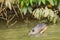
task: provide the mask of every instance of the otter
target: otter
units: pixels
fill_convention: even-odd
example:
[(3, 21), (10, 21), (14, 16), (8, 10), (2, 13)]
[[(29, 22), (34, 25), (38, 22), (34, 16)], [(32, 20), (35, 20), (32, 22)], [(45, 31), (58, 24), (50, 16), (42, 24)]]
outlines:
[(47, 29), (47, 25), (44, 23), (40, 23), (42, 24), (38, 24), (32, 28), (28, 34), (29, 35), (34, 35), (43, 34)]

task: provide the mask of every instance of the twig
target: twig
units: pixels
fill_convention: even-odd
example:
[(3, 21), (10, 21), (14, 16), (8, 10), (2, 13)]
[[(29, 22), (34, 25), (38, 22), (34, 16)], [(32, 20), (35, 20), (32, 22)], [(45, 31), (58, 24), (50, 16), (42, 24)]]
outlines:
[(1, 13), (1, 12), (5, 10), (7, 8), (2, 8), (4, 9), (0, 10), (0, 15)]
[(8, 20), (10, 19), (12, 15), (9, 15)]
[(7, 21), (7, 13), (4, 12), (4, 14), (6, 18)]
[(2, 2), (1, 5), (1, 9), (2, 9), (4, 2)]
[(18, 22), (16, 21), (9, 26), (12, 26)]
[(15, 16), (14, 14), (13, 17), (9, 20), (7, 20), (8, 24)]
[(18, 15), (13, 5), (12, 7), (14, 11), (16, 16), (18, 17)]
[(6, 22), (8, 19), (7, 11), (5, 9), (5, 13), (4, 13), (6, 17)]
[(21, 14), (21, 15), (23, 19), (23, 15), (20, 8), (19, 9), (19, 5), (17, 5), (18, 8)]
[(1, 12), (0, 16), (3, 17), (3, 14)]
[(0, 17), (1, 19), (6, 20), (6, 18), (2, 17)]

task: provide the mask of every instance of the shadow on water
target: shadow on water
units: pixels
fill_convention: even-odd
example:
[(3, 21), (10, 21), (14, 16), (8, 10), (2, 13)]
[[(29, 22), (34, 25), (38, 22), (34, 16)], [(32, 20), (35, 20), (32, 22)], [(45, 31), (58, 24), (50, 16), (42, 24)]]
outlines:
[(16, 24), (10, 27), (11, 26), (7, 27), (6, 23), (7, 22), (1, 19), (0, 20), (0, 29), (3, 29), (1, 30), (6, 29), (16, 29), (25, 27), (29, 29), (33, 27), (34, 26), (39, 23), (38, 21), (34, 20), (32, 20), (28, 23), (18, 21)]
[[(18, 21), (16, 24), (10, 27), (11, 26), (7, 27), (6, 25), (6, 21), (5, 21), (1, 19), (0, 20), (0, 29), (14, 29), (25, 28), (25, 27), (29, 29), (40, 23), (38, 20), (29, 20), (31, 21), (27, 23)], [(60, 24), (60, 20), (59, 22), (56, 24)]]
[[(6, 27), (6, 22), (5, 21), (0, 20), (0, 38), (2, 38), (1, 40), (3, 39), (4, 40), (7, 39), (7, 40), (9, 39), (9, 40), (18, 40), (19, 39), (19, 40), (40, 40), (41, 39), (41, 40), (45, 40), (46, 39), (46, 40), (48, 39), (49, 40), (49, 39), (53, 39), (54, 40), (54, 36), (56, 40), (56, 37), (60, 37), (60, 32), (59, 32), (60, 28), (58, 28), (60, 26), (60, 22), (57, 24), (57, 27), (56, 26), (55, 27), (49, 27), (46, 32), (42, 35), (38, 37), (32, 37), (32, 36), (29, 36), (27, 35), (31, 27), (31, 28), (34, 27), (36, 24), (40, 23), (38, 21), (32, 20), (30, 21), (30, 23), (19, 22), (15, 24), (15, 25), (9, 28)], [(12, 38), (12, 39), (9, 38)], [(53, 38), (52, 37), (53, 37)], [(58, 39), (58, 38), (57, 38)], [(60, 39), (60, 38), (59, 38)]]
[(1, 19), (0, 20), (0, 29), (6, 29), (6, 22)]

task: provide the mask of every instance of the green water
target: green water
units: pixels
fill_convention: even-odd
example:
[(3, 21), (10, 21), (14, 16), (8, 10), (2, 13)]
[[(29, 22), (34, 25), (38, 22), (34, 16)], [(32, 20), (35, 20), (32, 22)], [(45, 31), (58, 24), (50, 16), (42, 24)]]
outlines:
[(4, 25), (5, 24), (0, 24), (0, 28), (1, 26), (0, 31), (0, 40), (60, 40), (60, 23), (53, 25), (49, 25), (47, 31), (46, 29), (45, 33), (38, 37), (34, 37), (28, 36), (28, 33), (31, 28), (39, 22), (33, 21), (28, 24), (24, 23), (19, 23), (9, 28), (5, 28)]

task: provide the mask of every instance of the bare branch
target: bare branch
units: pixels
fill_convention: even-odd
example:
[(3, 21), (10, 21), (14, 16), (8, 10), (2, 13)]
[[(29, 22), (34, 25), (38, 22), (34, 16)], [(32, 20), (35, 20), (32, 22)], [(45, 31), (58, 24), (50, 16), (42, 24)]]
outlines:
[(11, 26), (15, 25), (17, 22), (16, 20), (15, 22), (10, 25)]
[(1, 13), (1, 12), (5, 10), (7, 8), (2, 8), (4, 9), (0, 10), (0, 15)]
[(11, 20), (14, 20), (12, 19), (16, 16), (14, 14), (13, 17), (9, 20), (7, 20), (8, 24)]
[(12, 6), (16, 16), (18, 17), (18, 15), (14, 7), (15, 6)]

